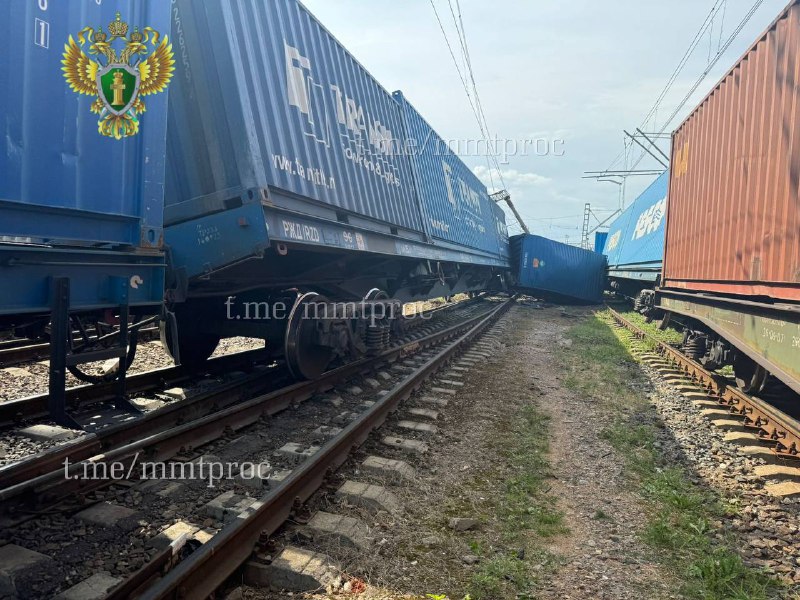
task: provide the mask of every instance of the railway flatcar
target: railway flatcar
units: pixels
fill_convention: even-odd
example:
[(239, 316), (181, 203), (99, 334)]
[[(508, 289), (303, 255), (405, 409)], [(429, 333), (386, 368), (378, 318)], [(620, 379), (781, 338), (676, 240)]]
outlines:
[(800, 3), (792, 2), (734, 65), (673, 134), (662, 283), (656, 292), (656, 302), (667, 318), (679, 319), (687, 325), (686, 350), (708, 367), (732, 365), (741, 386), (750, 391), (761, 391), (772, 375), (800, 393), (800, 206), (798, 202), (798, 174), (800, 170), (800, 146), (796, 143), (800, 116), (795, 74), (800, 70)]
[(509, 269), (508, 240), (503, 212), (489, 197), (486, 189), (401, 94), (390, 95), (298, 0), (200, 2), (177, 0), (172, 2), (173, 36), (180, 53), (169, 97), (165, 205), (165, 237), (169, 261), (163, 339), (175, 359), (186, 365), (199, 364), (211, 354), (222, 337), (241, 335), (263, 338), (276, 355), (283, 355), (293, 375), (311, 378), (322, 372), (333, 360), (384, 347), (398, 321), (388, 318), (403, 302), (503, 286)]
[[(0, 115), (2, 115), (3, 150), (0, 150), (0, 329), (12, 329), (25, 337), (50, 337), (50, 389), (56, 420), (69, 421), (62, 410), (66, 369), (90, 381), (93, 378), (79, 369), (88, 360), (122, 358), (118, 375), (123, 382), (125, 369), (133, 354), (128, 351), (127, 328), (135, 331), (141, 323), (138, 316), (157, 314), (163, 299), (165, 262), (162, 229), (167, 92), (146, 96), (147, 112), (139, 135), (116, 139), (102, 128), (117, 122), (116, 114), (135, 114), (125, 122), (139, 122), (135, 112), (128, 112), (128, 106), (111, 105), (115, 100), (110, 94), (106, 97), (94, 76), (102, 80), (109, 72), (110, 48), (128, 41), (112, 36), (128, 32), (128, 23), (117, 15), (167, 35), (170, 29), (169, 3), (77, 0), (75, 2), (33, 2), (28, 0), (9, 0), (0, 4), (0, 30), (4, 44), (3, 59), (0, 60)], [(138, 62), (153, 49), (148, 42), (125, 64), (126, 75), (138, 74)], [(103, 332), (119, 341), (106, 348), (93, 347), (92, 340)], [(80, 62), (99, 43), (108, 52), (93, 52), (91, 61)], [(122, 99), (131, 104), (137, 96), (129, 94)]]
[(609, 286), (614, 292), (631, 299), (635, 299), (637, 310), (653, 311), (653, 287), (660, 283), (663, 255), (665, 220), (669, 175), (668, 171), (661, 175), (611, 224), (603, 251), (608, 259), (608, 272)]
[(605, 281), (606, 259), (602, 254), (589, 250), (565, 244), (536, 235), (522, 234), (511, 238), (512, 264), (515, 289), (540, 298), (557, 302), (577, 304), (594, 304), (602, 302)]

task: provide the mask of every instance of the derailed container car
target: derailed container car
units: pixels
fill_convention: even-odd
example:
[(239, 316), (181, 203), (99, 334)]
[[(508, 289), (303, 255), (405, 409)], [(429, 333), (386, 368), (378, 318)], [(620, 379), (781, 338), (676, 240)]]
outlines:
[(612, 289), (630, 298), (636, 298), (643, 290), (651, 290), (660, 280), (663, 257), (665, 220), (669, 174), (665, 172), (656, 179), (610, 226), (603, 252), (608, 257), (608, 276)]
[[(27, 0), (10, 0), (0, 3), (0, 28), (4, 48), (0, 68), (0, 119), (3, 141), (0, 164), (0, 327), (13, 326), (18, 334), (37, 337), (51, 319), (51, 397), (63, 383), (63, 363), (69, 319), (83, 318), (85, 323), (106, 310), (158, 312), (165, 288), (162, 228), (167, 91), (145, 95), (152, 82), (139, 69), (140, 62), (148, 60), (170, 32), (169, 4), (155, 0), (142, 2), (79, 0), (67, 2), (38, 2)], [(117, 139), (100, 131), (103, 126), (117, 122), (103, 103), (99, 86), (109, 69), (109, 56), (92, 50), (101, 40), (119, 53), (129, 83), (128, 106), (117, 106), (128, 123), (138, 122), (139, 133)], [(124, 55), (127, 36), (109, 37), (114, 32), (138, 35), (150, 27), (138, 53)]]
[(593, 251), (569, 245), (535, 235), (523, 234), (511, 238), (512, 265), (516, 288), (530, 295), (557, 302), (587, 304), (601, 303), (605, 282), (606, 259), (603, 255)]
[[(495, 227), (477, 238), (450, 240), (434, 237), (420, 204), (428, 201), (417, 193), (410, 154), (404, 146), (404, 115), (399, 104), (327, 30), (297, 0), (200, 2), (177, 0), (172, 3), (176, 44), (181, 49), (170, 97), (165, 220), (170, 269), (168, 289), (174, 321), (164, 332), (173, 355), (185, 364), (205, 360), (222, 336), (243, 335), (266, 338), (268, 348), (285, 356), (293, 374), (312, 377), (333, 359), (363, 348), (378, 350), (387, 341), (385, 321), (363, 328), (363, 319), (403, 301), (484, 289), (508, 267), (501, 210), (491, 206)], [(343, 319), (300, 319), (302, 305), (346, 301), (368, 302)], [(253, 319), (237, 312), (253, 301), (268, 309), (289, 305), (289, 319)], [(456, 194), (454, 212), (465, 211), (473, 195)], [(432, 190), (432, 197), (448, 197), (446, 189)], [(444, 178), (434, 185), (446, 186)]]
[(800, 70), (800, 4), (792, 2), (674, 132), (662, 288), (658, 304), (667, 311), (695, 318), (697, 334), (692, 346), (699, 359), (712, 366), (732, 363), (739, 379), (748, 389), (762, 388), (768, 371), (800, 392), (800, 207), (798, 197), (800, 103), (797, 99), (797, 74)]

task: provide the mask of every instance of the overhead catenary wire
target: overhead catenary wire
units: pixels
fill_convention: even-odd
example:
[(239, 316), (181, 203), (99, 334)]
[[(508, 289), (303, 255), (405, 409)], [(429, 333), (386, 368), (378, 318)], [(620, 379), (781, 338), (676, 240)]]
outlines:
[[(727, 0), (715, 0), (715, 2), (692, 40), (658, 96), (641, 123), (640, 128), (645, 129), (650, 120), (657, 112), (660, 106), (688, 62), (689, 59), (696, 49), (708, 28), (713, 22), (714, 17), (719, 10), (727, 5)], [(616, 165), (620, 160), (626, 156), (628, 148), (626, 139), (626, 146), (613, 160), (608, 167), (609, 170)]]
[[(506, 188), (504, 177), (497, 158), (496, 148), (491, 139), (491, 130), (488, 123), (476, 82), (470, 53), (460, 5), (460, 0), (455, 0), (458, 14), (457, 29), (460, 33), (459, 34), (463, 52), (474, 94), (479, 116), (483, 123), (483, 132), (484, 132), (488, 150), (492, 157), (501, 182), (502, 188)], [(452, 0), (448, 0), (452, 15)]]
[[(689, 101), (701, 84), (746, 25), (761, 5), (764, 0), (756, 0), (751, 7), (731, 34), (704, 70), (660, 129), (659, 134), (663, 134)], [(635, 168), (645, 156), (643, 152), (630, 168)]]
[[(452, 8), (451, 0), (448, 0), (456, 27), (458, 37), (465, 63), (467, 66), (466, 73), (463, 73), (452, 47), (449, 37), (433, 0), (429, 0), (439, 26), (459, 77), (482, 136), (487, 144), (488, 156), (493, 162), (502, 186), (506, 187), (502, 172), (496, 157), (496, 153), (490, 137), (486, 122), (475, 83), (474, 73), (471, 66), (471, 60), (466, 42), (466, 36), (456, 17), (455, 13)], [(489, 166), (490, 183), (494, 186), (491, 164)], [(467, 80), (467, 75), (474, 91), (470, 93), (470, 87)], [(473, 102), (473, 92), (475, 97)]]

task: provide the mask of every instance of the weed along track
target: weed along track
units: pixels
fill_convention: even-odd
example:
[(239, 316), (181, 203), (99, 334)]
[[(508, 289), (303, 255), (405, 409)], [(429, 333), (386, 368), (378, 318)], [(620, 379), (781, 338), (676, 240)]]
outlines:
[(175, 421), (168, 405), (141, 419), (87, 435), (0, 470), (1, 571), (31, 599), (104, 590), (107, 598), (243, 598), (273, 600), (292, 594), (301, 597), (494, 599), (587, 597), (603, 599), (678, 598), (791, 598), (799, 557), (792, 541), (798, 532), (794, 499), (771, 496), (758, 476), (760, 455), (740, 459), (721, 431), (699, 426), (704, 415), (653, 369), (636, 361), (638, 340), (614, 325), (611, 314), (576, 308), (544, 307), (525, 298), (485, 298), (438, 312), (439, 318), (422, 323), (388, 352), (332, 370), (321, 378), (216, 402), (212, 392), (184, 400), (187, 419)]
[[(425, 418), (438, 429), (418, 437), (426, 446), (386, 446), (386, 435), (373, 435), (307, 503), (307, 512), (266, 541), (244, 572), (228, 582), (253, 598), (280, 598), (282, 593), (266, 591), (270, 574), (296, 560), (326, 567), (318, 573), (333, 573), (327, 589), (360, 590), (366, 584), (368, 598), (602, 598), (772, 598), (789, 590), (776, 576), (762, 573), (765, 557), (741, 554), (736, 550), (749, 544), (749, 535), (771, 536), (759, 528), (741, 531), (726, 497), (707, 486), (646, 397), (656, 391), (607, 324), (585, 310), (537, 309), (522, 301), (476, 346), (451, 367), (446, 379), (464, 383), (446, 392), (447, 385), (424, 388), (411, 401), (416, 421), (422, 421), (420, 408), (436, 412)], [(340, 491), (349, 481), (378, 485), (392, 493), (384, 508), (341, 497)], [(399, 433), (408, 415), (397, 415), (386, 426)], [(375, 468), (375, 456), (397, 462), (382, 472)], [(765, 506), (754, 504), (754, 520)], [(291, 552), (275, 561), (288, 546)], [(322, 590), (314, 598), (328, 597)]]
[(628, 462), (645, 498), (665, 508), (652, 514), (644, 535), (651, 546), (662, 551), (674, 568), (683, 568), (688, 592), (703, 597), (793, 597), (800, 579), (798, 552), (793, 541), (798, 532), (797, 463), (790, 451), (794, 420), (765, 401), (743, 394), (729, 381), (704, 369), (667, 343), (671, 333), (653, 330), (652, 334), (614, 310), (597, 314), (598, 328), (610, 327), (619, 343), (640, 364), (648, 379), (618, 380), (624, 396), (632, 389), (648, 400), (639, 400), (639, 408), (626, 410), (607, 433), (607, 438), (630, 457)]
[[(800, 422), (771, 401), (741, 392), (733, 382), (707, 370), (675, 348), (642, 329), (613, 310), (609, 312), (617, 325), (625, 328), (624, 334), (638, 358), (656, 370), (663, 380), (671, 384), (718, 429), (724, 432), (724, 441), (739, 447), (741, 455), (754, 457), (766, 463), (755, 469), (755, 474), (765, 481), (764, 489), (779, 498), (792, 498), (800, 496)], [(787, 391), (790, 401), (781, 403), (792, 408), (797, 404), (797, 396)]]

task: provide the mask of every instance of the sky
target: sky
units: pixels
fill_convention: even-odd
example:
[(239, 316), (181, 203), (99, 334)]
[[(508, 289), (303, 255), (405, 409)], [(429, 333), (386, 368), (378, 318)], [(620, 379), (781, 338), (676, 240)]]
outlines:
[[(501, 140), (497, 159), (505, 185), (532, 233), (571, 243), (580, 242), (585, 203), (592, 205), (592, 228), (635, 199), (655, 176), (629, 176), (623, 186), (582, 178), (585, 172), (605, 170), (623, 153), (615, 168), (625, 168), (623, 129), (633, 133), (643, 122), (714, 6), (718, 7), (713, 21), (655, 113), (642, 130), (672, 132), (784, 8), (787, 0), (764, 0), (672, 122), (665, 123), (757, 0), (614, 0), (603, 2), (586, 0), (442, 0), (303, 0), (304, 4), (389, 91), (400, 89), (445, 140), (462, 140), (460, 148), (483, 138), (461, 78), (465, 77), (474, 104), (474, 98), (456, 27), (458, 5), (477, 90), (491, 137)], [(490, 188), (503, 187), (491, 161), (474, 151), (462, 153), (462, 158)], [(636, 169), (662, 169), (661, 165), (647, 154)], [(434, 5), (461, 71), (459, 75), (434, 10)], [(628, 153), (628, 167), (643, 153), (635, 146)], [(660, 148), (669, 156), (669, 139), (659, 141)], [(507, 217), (512, 233), (519, 232), (510, 213)]]

